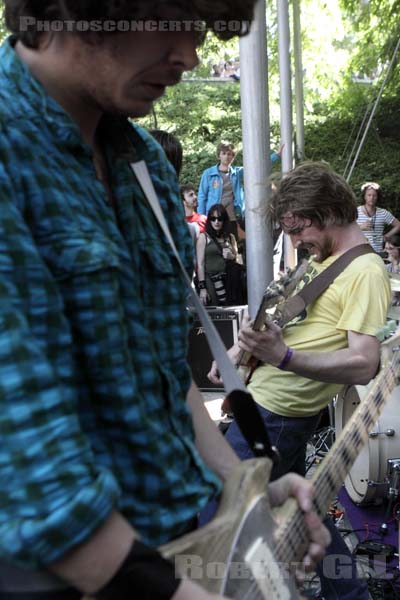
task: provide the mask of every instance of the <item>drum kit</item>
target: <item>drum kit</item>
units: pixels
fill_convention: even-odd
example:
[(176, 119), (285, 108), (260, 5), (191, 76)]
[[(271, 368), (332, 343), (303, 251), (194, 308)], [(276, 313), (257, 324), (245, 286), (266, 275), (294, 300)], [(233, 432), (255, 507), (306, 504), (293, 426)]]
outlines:
[[(381, 415), (369, 435), (368, 441), (351, 468), (344, 482), (345, 489), (353, 502), (360, 506), (387, 503), (387, 521), (392, 515), (394, 506), (400, 497), (400, 385), (396, 385), (386, 403)], [(313, 453), (307, 458), (309, 466), (328, 452), (334, 437), (338, 438), (354, 412), (366, 396), (373, 384), (373, 380), (366, 386), (346, 386), (342, 391), (332, 402), (327, 412), (328, 424), (317, 432), (317, 439), (312, 441)], [(399, 349), (400, 343), (400, 329), (397, 321), (389, 320), (379, 333), (378, 337), (381, 342), (381, 361), (382, 367), (392, 359), (393, 351)], [(387, 526), (385, 522), (381, 524), (381, 533), (385, 533)]]
[[(379, 531), (384, 536), (388, 530), (388, 522), (393, 516), (394, 508), (400, 496), (400, 385), (397, 385), (393, 390), (378, 420), (369, 434), (368, 440), (350, 470), (345, 480), (344, 485), (349, 496), (355, 504), (362, 506), (387, 502), (384, 520), (380, 525)], [(367, 386), (346, 386), (334, 401), (334, 425), (337, 438), (356, 409), (366, 396), (374, 382), (370, 382)], [(380, 333), (381, 337), (381, 362), (383, 366), (391, 359), (394, 351), (399, 351), (400, 341), (400, 329), (395, 321), (389, 321)], [(400, 511), (396, 511), (396, 517), (397, 523), (400, 518)]]

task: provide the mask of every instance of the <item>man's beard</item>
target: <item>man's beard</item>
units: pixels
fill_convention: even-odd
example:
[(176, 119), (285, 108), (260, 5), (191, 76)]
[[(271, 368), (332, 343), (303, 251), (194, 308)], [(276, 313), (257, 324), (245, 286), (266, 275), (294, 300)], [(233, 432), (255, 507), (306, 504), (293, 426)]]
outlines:
[(327, 238), (324, 242), (314, 246), (313, 244), (301, 244), (298, 249), (301, 250), (305, 250), (311, 255), (315, 254), (315, 250), (318, 250), (318, 256), (315, 257), (316, 262), (320, 263), (326, 260), (330, 256), (332, 255), (333, 249), (333, 244), (331, 240)]

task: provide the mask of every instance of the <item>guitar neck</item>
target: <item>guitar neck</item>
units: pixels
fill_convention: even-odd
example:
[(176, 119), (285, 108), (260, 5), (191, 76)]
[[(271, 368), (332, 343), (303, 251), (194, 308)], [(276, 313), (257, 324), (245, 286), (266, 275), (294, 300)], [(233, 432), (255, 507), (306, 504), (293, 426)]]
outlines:
[[(312, 259), (307, 260), (303, 259), (298, 265), (295, 270), (290, 270), (276, 281), (274, 280), (268, 285), (266, 289), (254, 320), (253, 327), (254, 331), (260, 331), (264, 329), (269, 321), (273, 316), (269, 316), (268, 311), (277, 307), (278, 304), (286, 300), (294, 291), (298, 283), (304, 276)], [(252, 356), (250, 352), (241, 350), (236, 361), (238, 365), (247, 366)]]
[[(394, 359), (379, 374), (366, 398), (361, 402), (327, 455), (315, 473), (312, 479), (315, 491), (314, 508), (318, 515), (323, 518), (326, 514), (329, 504), (339, 489), (363, 446), (367, 442), (369, 433), (381, 413), (385, 403), (395, 386), (399, 359)], [(296, 505), (291, 505), (290, 516), (278, 529), (277, 535), (279, 539), (276, 546), (275, 555), (278, 561), (290, 563), (299, 559), (308, 539), (301, 514)]]
[[(272, 284), (277, 285), (274, 289), (274, 294), (269, 293), (265, 293), (257, 312), (256, 316), (254, 320), (253, 329), (256, 331), (260, 331), (265, 328), (268, 317), (267, 311), (275, 306), (279, 299), (283, 299), (281, 295), (282, 291), (278, 288), (277, 283), (273, 282), (269, 285), (271, 289)], [(250, 360), (252, 355), (249, 351), (240, 350), (237, 359), (237, 365), (248, 366)]]

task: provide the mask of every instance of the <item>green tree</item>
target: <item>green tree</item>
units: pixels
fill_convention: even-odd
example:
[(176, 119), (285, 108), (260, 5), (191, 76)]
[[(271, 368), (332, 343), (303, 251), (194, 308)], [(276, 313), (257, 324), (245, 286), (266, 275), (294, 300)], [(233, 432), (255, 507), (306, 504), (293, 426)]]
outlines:
[[(305, 108), (306, 158), (328, 161), (338, 172), (343, 173), (359, 140), (365, 129), (363, 122), (379, 92), (383, 78), (400, 35), (400, 0), (301, 0)], [(230, 139), (238, 148), (237, 164), (241, 163), (241, 122), (240, 85), (232, 80), (227, 83), (205, 83), (204, 79), (209, 78), (212, 64), (237, 57), (239, 53), (238, 40), (223, 43), (209, 34), (200, 52), (201, 63), (194, 73), (188, 74), (180, 85), (169, 89), (156, 105), (154, 114), (138, 121), (149, 128), (157, 127), (174, 133), (182, 142), (184, 149), (184, 161), (182, 181), (191, 181), (197, 186), (203, 169), (216, 162), (215, 146), (222, 139)], [(398, 99), (400, 91), (400, 72), (397, 57), (350, 182), (357, 194), (361, 183), (366, 180), (378, 180), (383, 186), (385, 204), (400, 216), (400, 182), (397, 175), (400, 158), (400, 113), (398, 109)], [(267, 2), (267, 37), (271, 130), (271, 147), (277, 147), (280, 140), (280, 126), (277, 19), (275, 2)], [(6, 31), (2, 17), (5, 0), (0, 0), (0, 40), (5, 37)]]
[[(373, 78), (377, 76), (392, 57), (394, 48), (400, 38), (400, 0), (339, 0), (344, 14), (351, 24), (357, 40), (357, 49), (353, 55), (351, 65), (355, 71)], [(392, 84), (399, 85), (400, 74), (392, 78)]]

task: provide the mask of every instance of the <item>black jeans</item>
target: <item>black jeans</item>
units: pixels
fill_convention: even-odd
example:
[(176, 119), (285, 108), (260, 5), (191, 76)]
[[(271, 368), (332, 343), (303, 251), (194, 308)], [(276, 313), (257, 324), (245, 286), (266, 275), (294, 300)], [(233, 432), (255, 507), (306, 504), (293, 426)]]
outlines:
[(79, 600), (83, 597), (82, 593), (71, 589), (66, 590), (59, 590), (48, 592), (27, 592), (15, 593), (4, 592), (0, 591), (0, 600)]

